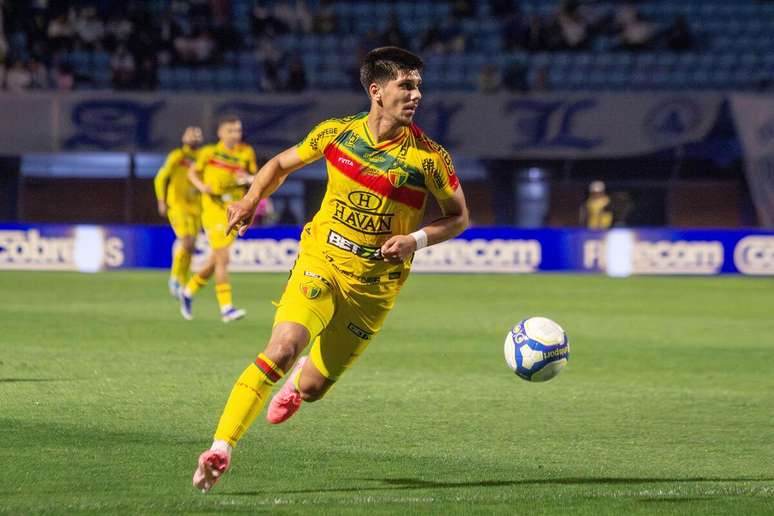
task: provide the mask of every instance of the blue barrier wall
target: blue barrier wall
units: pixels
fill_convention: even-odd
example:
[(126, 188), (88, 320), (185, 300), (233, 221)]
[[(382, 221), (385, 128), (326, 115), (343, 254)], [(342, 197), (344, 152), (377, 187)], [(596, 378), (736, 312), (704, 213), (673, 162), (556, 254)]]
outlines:
[[(751, 230), (617, 229), (609, 232), (574, 229), (524, 229), (497, 227), (470, 228), (459, 238), (421, 250), (415, 257), (413, 270), (417, 272), (535, 273), (540, 272), (565, 272), (584, 273), (714, 275), (721, 274), (774, 275), (774, 231)], [(166, 268), (170, 266), (174, 236), (170, 228), (163, 226), (95, 226), (41, 224), (37, 225), (0, 225), (0, 270), (78, 270), (86, 272), (132, 268)], [(290, 270), (297, 252), (300, 227), (253, 228), (232, 247), (231, 266), (233, 271), (256, 272), (282, 272)], [(204, 238), (199, 238), (193, 266), (197, 267), (209, 252)]]

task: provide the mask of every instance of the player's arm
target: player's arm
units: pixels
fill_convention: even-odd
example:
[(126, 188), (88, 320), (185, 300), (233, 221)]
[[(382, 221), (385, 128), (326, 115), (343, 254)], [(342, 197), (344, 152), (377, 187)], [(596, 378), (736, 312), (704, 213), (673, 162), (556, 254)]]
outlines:
[(449, 198), (437, 198), (437, 200), (443, 216), (409, 235), (396, 235), (387, 240), (383, 245), (381, 249), (384, 260), (391, 263), (401, 263), (410, 257), (417, 249), (442, 242), (455, 237), (464, 231), (469, 226), (469, 213), (461, 185), (460, 184)]
[(166, 193), (170, 177), (174, 163), (179, 159), (177, 151), (171, 151), (168, 155), (163, 165), (158, 171), (154, 179), (154, 188), (157, 201), (157, 207), (159, 215), (163, 217), (167, 215)]
[(272, 157), (258, 172), (246, 195), (242, 199), (231, 204), (227, 209), (228, 223), (226, 232), (230, 233), (234, 228), (238, 228), (239, 234), (243, 235), (252, 223), (256, 209), (260, 201), (275, 192), (289, 174), (308, 164), (300, 158), (297, 147), (293, 146)]
[(198, 162), (191, 165), (188, 170), (187, 175), (188, 180), (193, 184), (196, 189), (205, 194), (209, 194), (213, 193), (212, 188), (208, 185), (204, 183), (201, 177), (201, 172), (198, 166)]

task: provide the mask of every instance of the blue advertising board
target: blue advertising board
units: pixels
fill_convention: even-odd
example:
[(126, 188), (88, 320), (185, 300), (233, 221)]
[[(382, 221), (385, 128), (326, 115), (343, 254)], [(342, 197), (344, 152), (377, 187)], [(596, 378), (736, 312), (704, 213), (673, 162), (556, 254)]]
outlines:
[[(737, 274), (760, 276), (774, 276), (774, 231), (752, 230), (617, 229), (609, 231), (593, 231), (577, 229), (524, 229), (505, 227), (479, 227), (468, 229), (458, 238), (426, 248), (416, 253), (413, 265), (414, 272), (471, 273), (526, 273), (555, 272), (660, 275), (704, 275)], [(172, 249), (176, 238), (167, 226), (77, 225), (37, 224), (33, 225), (0, 225), (0, 270), (77, 270), (86, 272), (133, 268), (166, 268), (170, 266)], [(292, 268), (298, 249), (300, 228), (295, 226), (250, 229), (244, 237), (237, 240), (231, 250), (231, 269), (236, 272), (284, 272)], [(209, 253), (205, 238), (199, 238), (193, 266), (197, 267)]]

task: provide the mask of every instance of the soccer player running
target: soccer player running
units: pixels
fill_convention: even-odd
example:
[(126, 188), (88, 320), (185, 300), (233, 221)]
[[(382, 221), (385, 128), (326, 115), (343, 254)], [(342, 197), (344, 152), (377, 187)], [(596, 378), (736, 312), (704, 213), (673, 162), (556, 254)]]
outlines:
[(181, 313), (186, 320), (193, 319), (192, 304), (194, 295), (205, 285), (211, 276), (215, 275), (215, 291), (219, 306), (222, 321), (227, 323), (245, 317), (246, 311), (233, 307), (232, 292), (228, 274), (229, 252), (231, 245), (237, 237), (236, 232), (227, 231), (228, 222), (226, 210), (233, 203), (242, 198), (257, 171), (256, 157), (253, 147), (242, 142), (242, 123), (236, 116), (228, 115), (220, 119), (218, 125), (218, 142), (202, 148), (196, 161), (188, 170), (188, 179), (202, 193), (202, 223), (212, 251), (210, 256), (202, 268), (191, 277), (180, 295)]
[[(360, 67), (360, 79), (370, 98), (370, 112), (324, 121), (313, 129), (301, 143), (276, 155), (263, 166), (245, 198), (228, 207), (228, 230), (237, 229), (241, 235), (251, 223), (258, 203), (273, 193), (290, 173), (325, 156), (328, 173), (327, 190), (318, 213), (302, 230), (299, 254), (275, 314), (273, 329), (265, 350), (242, 373), (234, 385), (217, 426), (211, 448), (200, 455), (193, 479), (194, 486), (207, 492), (229, 467), (232, 450), (262, 409), (274, 385), (284, 376), (311, 340), (312, 344), (308, 357), (300, 359), (268, 407), (267, 420), (279, 424), (293, 415), (304, 401), (318, 401), (374, 340), (408, 275), (414, 251), (453, 238), (468, 226), (468, 212), (465, 199), (447, 151), (427, 137), (412, 121), (420, 100), (422, 59), (398, 47), (380, 47), (366, 54)], [(428, 194), (436, 199), (443, 216), (420, 229)]]
[(171, 151), (154, 178), (154, 187), (159, 213), (162, 217), (167, 217), (177, 239), (177, 245), (174, 250), (171, 270), (168, 285), (170, 293), (173, 297), (178, 298), (182, 287), (187, 281), (196, 239), (201, 227), (201, 199), (199, 191), (189, 182), (187, 175), (188, 169), (196, 161), (198, 149), (202, 142), (202, 130), (198, 127), (192, 126), (186, 128), (182, 136), (182, 146)]

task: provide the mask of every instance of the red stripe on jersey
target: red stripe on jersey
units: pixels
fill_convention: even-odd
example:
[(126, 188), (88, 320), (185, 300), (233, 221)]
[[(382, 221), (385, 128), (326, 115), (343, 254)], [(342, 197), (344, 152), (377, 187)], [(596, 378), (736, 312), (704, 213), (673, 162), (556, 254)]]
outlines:
[(368, 175), (360, 173), (366, 168), (353, 157), (345, 153), (333, 144), (329, 144), (325, 149), (324, 154), (329, 163), (340, 172), (354, 181), (371, 190), (384, 196), (418, 210), (422, 208), (427, 193), (406, 187), (395, 188), (385, 175)]
[(272, 367), (259, 356), (255, 361), (256, 366), (263, 372), (270, 381), (275, 383), (281, 379), (281, 375), (275, 371)]
[(225, 162), (211, 157), (208, 161), (208, 165), (214, 165), (218, 167), (227, 169), (232, 172), (240, 171), (242, 168), (241, 166)]

